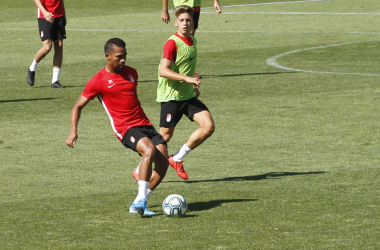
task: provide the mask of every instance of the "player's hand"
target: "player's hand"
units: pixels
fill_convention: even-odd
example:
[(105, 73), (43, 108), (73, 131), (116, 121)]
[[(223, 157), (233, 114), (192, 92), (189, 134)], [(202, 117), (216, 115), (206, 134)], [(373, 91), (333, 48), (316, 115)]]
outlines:
[(193, 84), (198, 87), (200, 87), (201, 83), (200, 78), (190, 77), (186, 77), (185, 80), (188, 84), (189, 83)]
[(71, 132), (66, 140), (66, 143), (69, 147), (74, 148), (73, 144), (74, 145), (75, 144), (78, 137), (78, 134), (74, 132)]
[(167, 25), (170, 21), (170, 17), (169, 14), (167, 10), (165, 12), (165, 9), (162, 13), (162, 21), (166, 23)]
[(44, 16), (47, 21), (51, 23), (54, 23), (54, 15), (51, 13), (47, 11), (43, 13)]
[(221, 7), (218, 1), (215, 1), (214, 4), (215, 10), (218, 15), (221, 13)]

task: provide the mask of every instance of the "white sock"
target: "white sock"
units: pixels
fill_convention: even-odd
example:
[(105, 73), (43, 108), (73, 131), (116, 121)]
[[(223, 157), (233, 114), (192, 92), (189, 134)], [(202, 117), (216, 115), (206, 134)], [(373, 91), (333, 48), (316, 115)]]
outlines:
[(147, 198), (152, 194), (153, 190), (150, 190), (148, 187), (146, 195)]
[(136, 173), (139, 174), (139, 170), (142, 160), (141, 160), (137, 168), (136, 169)]
[(145, 199), (147, 199), (147, 191), (149, 184), (149, 182), (140, 180), (138, 181), (139, 187), (139, 191), (137, 197), (136, 197), (134, 202), (136, 205), (138, 201), (144, 198)]
[(186, 142), (173, 156), (173, 160), (176, 161), (182, 161), (185, 156), (189, 153), (191, 152), (191, 150), (186, 144)]
[(52, 83), (53, 83), (59, 80), (60, 68), (53, 68), (53, 72)]
[(30, 71), (36, 71), (38, 63), (34, 60), (36, 59), (33, 59), (33, 61), (30, 67), (29, 68)]

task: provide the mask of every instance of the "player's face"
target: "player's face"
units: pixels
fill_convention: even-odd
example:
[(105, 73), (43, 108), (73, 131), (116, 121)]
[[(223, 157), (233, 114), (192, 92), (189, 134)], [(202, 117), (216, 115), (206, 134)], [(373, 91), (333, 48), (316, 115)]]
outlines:
[(113, 50), (106, 54), (107, 61), (109, 68), (113, 69), (114, 72), (117, 73), (121, 72), (125, 66), (126, 57), (127, 53), (125, 48), (117, 46), (115, 46), (114, 45)]
[(190, 14), (186, 13), (181, 13), (176, 19), (174, 23), (175, 25), (178, 29), (178, 33), (182, 34), (184, 36), (189, 37), (190, 35), (191, 26), (192, 22), (192, 17)]

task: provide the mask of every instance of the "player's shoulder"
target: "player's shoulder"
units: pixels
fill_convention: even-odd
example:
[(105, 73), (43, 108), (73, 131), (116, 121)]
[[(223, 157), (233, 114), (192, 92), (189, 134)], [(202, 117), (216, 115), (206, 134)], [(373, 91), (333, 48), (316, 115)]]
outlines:
[(137, 74), (137, 70), (134, 68), (130, 66), (125, 65), (125, 69), (124, 72), (126, 72), (130, 74)]
[[(125, 65), (125, 67), (122, 73), (125, 77), (128, 77), (133, 83), (136, 80), (138, 79), (138, 74), (136, 69), (132, 67)], [(132, 80), (133, 78), (133, 81)]]

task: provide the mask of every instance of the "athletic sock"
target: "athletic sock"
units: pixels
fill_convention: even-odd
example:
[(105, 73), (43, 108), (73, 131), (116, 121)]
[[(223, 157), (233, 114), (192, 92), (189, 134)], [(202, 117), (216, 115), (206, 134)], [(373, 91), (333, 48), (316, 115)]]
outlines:
[(139, 174), (139, 169), (142, 161), (142, 159), (136, 169), (136, 173)]
[(176, 161), (182, 161), (185, 156), (189, 153), (191, 152), (191, 150), (186, 144), (186, 142), (173, 156), (173, 160)]
[(147, 198), (152, 194), (153, 190), (150, 190), (148, 187), (146, 195)]
[(136, 197), (134, 202), (136, 205), (138, 201), (144, 198), (145, 199), (147, 199), (147, 191), (149, 184), (149, 182), (140, 180), (138, 181), (139, 189), (138, 187), (139, 191), (137, 197)]
[(59, 80), (60, 68), (53, 68), (53, 72), (52, 83), (53, 83)]
[(30, 67), (29, 66), (29, 70), (35, 72), (37, 68), (38, 63), (34, 60), (36, 59), (33, 59), (33, 61)]

